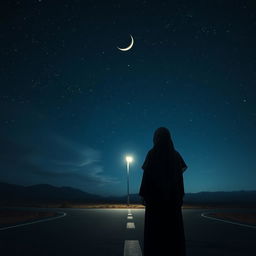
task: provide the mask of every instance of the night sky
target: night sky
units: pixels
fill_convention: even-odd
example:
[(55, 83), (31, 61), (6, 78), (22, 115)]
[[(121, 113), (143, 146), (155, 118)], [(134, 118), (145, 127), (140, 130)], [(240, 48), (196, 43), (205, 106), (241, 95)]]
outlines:
[[(188, 166), (184, 176), (185, 192), (248, 190), (256, 189), (255, 145), (256, 141), (256, 1), (106, 1), (58, 0), (10, 1), (1, 1), (0, 9), (0, 181), (24, 185), (29, 185), (45, 183), (58, 186), (70, 186), (101, 195), (124, 195), (126, 191), (126, 171), (125, 154), (131, 154), (134, 158), (130, 172), (131, 193), (138, 193), (142, 175), (141, 166), (147, 152), (152, 146), (152, 137), (155, 129), (163, 125), (170, 129), (176, 149), (180, 152)], [(124, 53), (116, 48), (126, 48), (131, 42), (130, 34), (134, 39), (134, 46)]]

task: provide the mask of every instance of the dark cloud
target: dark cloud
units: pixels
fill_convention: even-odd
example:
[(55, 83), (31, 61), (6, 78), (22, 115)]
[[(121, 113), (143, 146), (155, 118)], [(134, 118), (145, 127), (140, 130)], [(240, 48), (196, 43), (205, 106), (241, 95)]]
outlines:
[(45, 140), (51, 140), (51, 147), (43, 148), (38, 147), (33, 149), (30, 145), (18, 143), (8, 139), (1, 138), (0, 143), (0, 149), (2, 153), (0, 159), (2, 167), (0, 173), (0, 180), (8, 182), (29, 185), (39, 183), (47, 183), (55, 185), (66, 185), (78, 187), (91, 192), (97, 192), (99, 187), (105, 186), (111, 184), (117, 183), (117, 180), (108, 176), (104, 175), (103, 168), (100, 161), (100, 152), (87, 146), (76, 145), (76, 144), (63, 138), (57, 137), (49, 137)]

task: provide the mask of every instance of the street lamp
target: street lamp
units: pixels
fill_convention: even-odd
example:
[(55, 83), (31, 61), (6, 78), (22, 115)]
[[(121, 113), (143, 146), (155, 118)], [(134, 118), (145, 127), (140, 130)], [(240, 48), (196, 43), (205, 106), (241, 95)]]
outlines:
[(127, 168), (127, 205), (128, 207), (130, 202), (129, 193), (129, 170), (130, 166), (129, 164), (133, 161), (133, 157), (131, 156), (126, 156)]

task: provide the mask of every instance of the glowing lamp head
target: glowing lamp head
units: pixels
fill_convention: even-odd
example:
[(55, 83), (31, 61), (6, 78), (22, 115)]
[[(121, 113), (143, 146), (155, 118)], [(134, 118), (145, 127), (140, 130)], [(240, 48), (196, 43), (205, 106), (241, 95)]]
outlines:
[(126, 159), (127, 163), (131, 163), (133, 161), (133, 157), (130, 156), (126, 156)]

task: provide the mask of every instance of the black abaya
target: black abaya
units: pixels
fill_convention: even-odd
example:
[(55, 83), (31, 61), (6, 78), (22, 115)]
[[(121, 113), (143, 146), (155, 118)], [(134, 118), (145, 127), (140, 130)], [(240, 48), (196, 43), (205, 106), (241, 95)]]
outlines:
[(144, 199), (146, 203), (145, 215), (144, 238), (144, 256), (156, 255), (185, 256), (186, 252), (185, 239), (181, 207), (183, 202), (184, 191), (182, 171), (187, 168), (186, 164), (178, 152), (174, 150), (172, 151), (160, 151), (154, 148), (150, 150), (142, 167), (144, 170), (143, 177), (140, 190), (140, 194)]
[(144, 243), (144, 256), (156, 255), (177, 256), (186, 256), (185, 247), (185, 240), (181, 207), (170, 206), (166, 201), (166, 204), (161, 205), (153, 204), (147, 204), (145, 212)]

